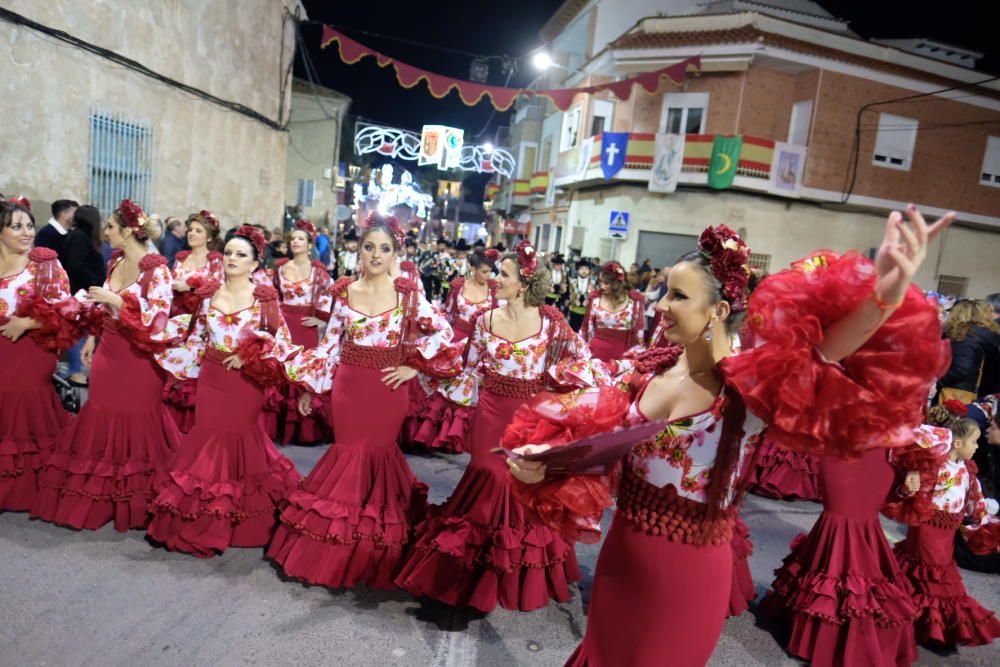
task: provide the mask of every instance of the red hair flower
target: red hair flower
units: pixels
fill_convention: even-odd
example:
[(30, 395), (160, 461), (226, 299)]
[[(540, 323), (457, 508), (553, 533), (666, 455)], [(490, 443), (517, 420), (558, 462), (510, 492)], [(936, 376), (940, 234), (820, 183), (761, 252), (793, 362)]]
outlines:
[(944, 400), (942, 404), (950, 413), (960, 417), (964, 417), (968, 415), (968, 406), (960, 400), (954, 399)]
[(245, 239), (251, 243), (256, 249), (258, 254), (258, 258), (263, 258), (266, 244), (264, 237), (260, 230), (250, 225), (243, 225), (237, 229), (234, 235)]
[(494, 248), (489, 248), (484, 253), (487, 259), (491, 262), (495, 264), (498, 259), (499, 259), (500, 255), (499, 251)]
[(619, 282), (625, 282), (626, 275), (624, 269), (621, 264), (615, 261), (607, 261), (601, 268), (601, 272), (612, 277)]
[(215, 228), (216, 231), (218, 231), (220, 227), (220, 221), (210, 212), (206, 210), (201, 210), (198, 215), (202, 218), (204, 222)]
[(31, 202), (27, 197), (23, 196), (11, 197), (13, 198), (8, 199), (8, 203), (18, 206), (20, 206), (30, 211), (31, 206)]
[(698, 245), (698, 252), (710, 263), (711, 273), (722, 285), (723, 294), (733, 310), (737, 312), (745, 310), (747, 306), (747, 293), (750, 274), (749, 261), (749, 248), (734, 230), (725, 225), (706, 228), (701, 234)]
[(312, 242), (315, 242), (318, 233), (316, 228), (311, 221), (304, 219), (299, 219), (294, 224), (294, 229), (306, 232)]
[(515, 248), (519, 270), (523, 278), (529, 281), (533, 278), (537, 268), (537, 255), (535, 249), (528, 240), (522, 240)]
[(397, 245), (400, 248), (404, 247), (405, 235), (396, 217), (391, 215), (384, 216), (372, 211), (367, 218), (363, 229), (367, 230), (379, 225), (383, 225), (389, 228), (391, 232), (396, 239)]
[(146, 213), (139, 205), (128, 199), (123, 199), (120, 204), (116, 212), (118, 216), (126, 226), (134, 230), (136, 238), (142, 240), (146, 240), (145, 226), (147, 219)]

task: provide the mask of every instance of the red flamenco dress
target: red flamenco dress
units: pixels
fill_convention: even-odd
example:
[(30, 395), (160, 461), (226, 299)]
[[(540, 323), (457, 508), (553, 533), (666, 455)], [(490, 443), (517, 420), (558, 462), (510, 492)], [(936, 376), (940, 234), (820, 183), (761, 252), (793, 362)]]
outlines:
[[(293, 343), (307, 350), (315, 349), (320, 341), (320, 328), (305, 326), (303, 319), (313, 317), (324, 321), (329, 321), (333, 301), (330, 292), (332, 281), (329, 274), (321, 262), (312, 260), (310, 276), (297, 281), (289, 280), (283, 270), (290, 260), (283, 259), (276, 261), (272, 276), (273, 284), (279, 295), (281, 313), (289, 329)], [(266, 406), (263, 415), (264, 426), (270, 437), (278, 442), (305, 445), (331, 442), (332, 436), (328, 423), (326, 404), (318, 400), (314, 401), (312, 415), (304, 416), (299, 413), (297, 405), (302, 390), (292, 383), (268, 389)]]
[(741, 518), (737, 517), (734, 524), (732, 537), (730, 545), (732, 550), (733, 568), (730, 599), (726, 617), (737, 616), (748, 610), (750, 604), (756, 597), (755, 586), (749, 566), (749, 558), (753, 552), (753, 544), (750, 538), (749, 528)]
[[(732, 609), (734, 560), (739, 537), (735, 536), (739, 499), (738, 472), (759, 438), (764, 424), (745, 409), (738, 393), (726, 386), (708, 410), (672, 421), (657, 436), (637, 445), (604, 477), (582, 475), (554, 477), (532, 486), (513, 481), (515, 493), (534, 518), (560, 532), (566, 540), (599, 541), (601, 515), (617, 495), (617, 509), (596, 565), (585, 637), (566, 664), (574, 667), (593, 666), (658, 667), (664, 665), (706, 665), (722, 632), (726, 615), (739, 611)], [(645, 352), (637, 358), (637, 371), (618, 387), (584, 391), (568, 397), (545, 394), (538, 396), (529, 408), (518, 412), (503, 438), (505, 448), (531, 443), (563, 444), (591, 434), (648, 421), (641, 407), (646, 387), (656, 375), (675, 364), (680, 349)], [(725, 362), (718, 370), (726, 377)]]
[(454, 403), (474, 409), (468, 445), (472, 457), (457, 487), (444, 505), (433, 508), (427, 521), (417, 528), (417, 536), (396, 583), (416, 596), (426, 596), (453, 606), (469, 606), (490, 613), (498, 604), (506, 609), (528, 611), (546, 606), (551, 598), (564, 603), (571, 598), (569, 584), (581, 578), (573, 548), (549, 527), (529, 520), (511, 493), (505, 460), (492, 452), (517, 409), (548, 386), (568, 388), (595, 385), (601, 369), (591, 363), (589, 351), (553, 306), (542, 306), (542, 326), (536, 334), (520, 341), (510, 341), (492, 332), (488, 313), (478, 318), (467, 354), (466, 372), (453, 381), (442, 383), (441, 389)]
[(774, 499), (820, 501), (818, 474), (820, 460), (817, 456), (787, 449), (777, 446), (765, 435), (750, 471), (749, 484), (749, 491), (757, 495)]
[[(172, 299), (171, 277), (164, 256), (150, 253), (141, 259), (139, 279), (119, 292), (124, 302), (119, 312), (84, 300), (79, 316), (100, 339), (91, 368), (89, 398), (78, 415), (70, 421), (42, 468), (39, 493), (31, 510), (31, 516), (78, 529), (96, 529), (113, 520), (116, 531), (145, 527), (148, 521), (147, 505), (155, 494), (154, 485), (180, 440), (180, 433), (162, 401), (165, 374), (156, 364), (152, 354), (168, 347), (165, 331)], [(110, 262), (105, 289), (123, 255), (116, 253)]]
[[(191, 255), (191, 250), (177, 252), (171, 271), (173, 282), (183, 281), (190, 289), (183, 291), (174, 291), (171, 309), (171, 316), (184, 314), (193, 315), (201, 305), (201, 300), (198, 295), (198, 289), (214, 282), (221, 282), (223, 278), (223, 255), (215, 250), (208, 253), (206, 264), (199, 268), (189, 268), (184, 264)], [(187, 433), (194, 424), (196, 382), (192, 380), (181, 380), (170, 376), (165, 384), (163, 398), (181, 433)]]
[(913, 430), (920, 422), (929, 386), (949, 365), (948, 348), (942, 344), (937, 311), (913, 285), (902, 303), (862, 347), (838, 363), (826, 362), (817, 351), (825, 329), (872, 297), (877, 275), (870, 261), (853, 252), (841, 258), (825, 250), (764, 281), (751, 297), (749, 322), (754, 339), (782, 342), (780, 355), (772, 342), (732, 358), (739, 388), (749, 408), (769, 423), (768, 437), (775, 446), (820, 456), (819, 488), (824, 510), (807, 536), (798, 536), (758, 610), (773, 623), (779, 636), (787, 636), (786, 651), (819, 667), (830, 665), (909, 665), (916, 657), (912, 622), (918, 615), (908, 582), (899, 569), (876, 515), (893, 494), (898, 480), (885, 449), (911, 443)]
[[(892, 504), (888, 515), (909, 524), (907, 535), (894, 549), (900, 568), (914, 590), (913, 600), (921, 613), (915, 622), (916, 642), (942, 647), (987, 645), (1000, 635), (1000, 621), (993, 612), (982, 607), (975, 599), (968, 595), (954, 558), (955, 534), (966, 518), (972, 522), (970, 534), (989, 535), (989, 519), (973, 461), (950, 460), (951, 432), (942, 428), (923, 426), (917, 430), (916, 444), (897, 456), (896, 465), (921, 473), (921, 490), (913, 497)], [(997, 551), (997, 533), (994, 529), (990, 545), (969, 541), (983, 552)]]
[(425, 515), (427, 486), (415, 478), (397, 444), (409, 403), (407, 383), (394, 391), (382, 382), (384, 368), (404, 364), (438, 377), (459, 373), (460, 351), (451, 345), (451, 328), (444, 319), (419, 293), (411, 280), (396, 278), (399, 305), (385, 312), (369, 315), (351, 308), (348, 286), (354, 279), (344, 278), (333, 285), (333, 309), (327, 330), (319, 346), (302, 354), (288, 365), (288, 376), (313, 393), (329, 394), (334, 442), (288, 501), (267, 554), (291, 577), (332, 588), (351, 587), (360, 582), (372, 588), (390, 589), (413, 526)]
[(626, 298), (627, 303), (622, 309), (615, 311), (605, 310), (601, 305), (601, 290), (595, 290), (590, 294), (580, 333), (589, 346), (594, 358), (605, 361), (622, 359), (628, 352), (637, 353), (643, 349), (645, 322), (645, 307), (643, 294), (636, 290), (630, 290)]
[[(432, 449), (440, 449), (453, 452), (464, 452), (472, 410), (451, 401), (438, 391), (436, 383), (424, 381), (420, 391), (411, 391), (411, 399), (415, 401), (407, 420), (405, 437), (409, 443)], [(467, 346), (476, 321), (481, 314), (498, 306), (496, 292), (497, 286), (494, 280), (489, 280), (487, 298), (478, 302), (469, 301), (464, 294), (465, 278), (453, 279), (444, 310), (447, 318), (453, 329), (453, 341)]]
[[(157, 361), (176, 378), (198, 382), (195, 424), (178, 448), (150, 506), (153, 517), (147, 530), (150, 537), (168, 548), (207, 558), (223, 552), (229, 547), (265, 547), (275, 530), (280, 507), (302, 479), (292, 463), (279, 452), (258, 422), (264, 401), (264, 387), (285, 382), (284, 364), (299, 353), (279, 312), (276, 291), (268, 286), (255, 287), (253, 306), (228, 314), (210, 304), (218, 284), (208, 284), (198, 291), (203, 301), (195, 316), (174, 317), (170, 323), (186, 335), (185, 343), (157, 355)], [(227, 369), (222, 362), (235, 353), (243, 364), (239, 371)]]
[(41, 326), (21, 336), (15, 343), (0, 335), (0, 511), (29, 511), (36, 497), (39, 471), (44, 457), (53, 449), (69, 417), (52, 387), (52, 377), (60, 352), (75, 343), (79, 333), (58, 311), (70, 300), (68, 279), (52, 250), (37, 247), (29, 253), (25, 269), (13, 275), (0, 278), (0, 325), (6, 324), (12, 316), (32, 318)]

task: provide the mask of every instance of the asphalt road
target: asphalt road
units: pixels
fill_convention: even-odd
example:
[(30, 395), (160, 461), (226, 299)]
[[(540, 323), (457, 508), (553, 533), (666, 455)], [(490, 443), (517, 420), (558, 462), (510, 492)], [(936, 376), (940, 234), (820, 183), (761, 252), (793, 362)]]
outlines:
[[(201, 665), (395, 665), (440, 667), (529, 665), (559, 667), (579, 641), (586, 623), (586, 603), (598, 545), (577, 548), (585, 578), (573, 600), (530, 613), (499, 611), (483, 616), (420, 603), (406, 594), (366, 590), (332, 591), (287, 580), (255, 549), (232, 549), (221, 557), (202, 560), (152, 547), (139, 530), (121, 535), (109, 527), (90, 532), (73, 531), (8, 513), (0, 516), (0, 665), (188, 666)], [(744, 514), (756, 548), (750, 562), (759, 595), (765, 591), (794, 534), (811, 526), (820, 509), (816, 504), (775, 502), (750, 496)], [(794, 665), (767, 632), (757, 627), (752, 611), (729, 620), (711, 665)], [(460, 456), (409, 456), (416, 474), (431, 485), (431, 500), (440, 503), (457, 483), (466, 459)], [(1000, 665), (1000, 643), (987, 647), (960, 650), (959, 656), (944, 659), (921, 650), (919, 665)], [(996, 576), (962, 572), (971, 594), (989, 608), (1000, 609), (1000, 581)], [(326, 448), (287, 447), (284, 451), (305, 474)], [(890, 539), (901, 538), (901, 527), (884, 522)]]

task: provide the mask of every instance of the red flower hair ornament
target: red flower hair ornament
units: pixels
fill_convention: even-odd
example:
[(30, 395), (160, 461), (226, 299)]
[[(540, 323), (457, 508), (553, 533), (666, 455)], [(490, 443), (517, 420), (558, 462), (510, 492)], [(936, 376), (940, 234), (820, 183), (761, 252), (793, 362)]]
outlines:
[(23, 196), (11, 197), (13, 198), (8, 199), (8, 203), (18, 206), (20, 206), (30, 211), (31, 207), (31, 202), (27, 197)]
[(397, 247), (403, 248), (405, 239), (405, 235), (396, 217), (391, 215), (383, 216), (374, 212), (367, 217), (365, 222), (364, 229), (366, 231), (379, 225), (383, 225), (389, 228), (395, 238), (397, 243)]
[(955, 399), (944, 400), (942, 404), (951, 414), (961, 417), (967, 416), (969, 411), (967, 405), (959, 400)]
[(294, 229), (304, 231), (309, 237), (311, 242), (315, 242), (318, 233), (316, 228), (310, 220), (300, 219), (294, 223)]
[(614, 261), (610, 261), (601, 266), (601, 272), (611, 276), (617, 281), (624, 283), (626, 278), (625, 270), (620, 263)]
[(198, 215), (202, 218), (204, 222), (212, 226), (217, 232), (220, 227), (220, 221), (210, 212), (206, 210), (201, 210)]
[(498, 259), (499, 259), (500, 255), (499, 251), (493, 248), (485, 250), (484, 254), (489, 261), (495, 264)]
[(712, 275), (722, 284), (722, 292), (734, 312), (744, 311), (747, 306), (750, 272), (749, 261), (749, 248), (734, 230), (725, 225), (706, 228), (701, 234), (698, 245), (698, 253), (709, 262)]
[(263, 235), (260, 230), (255, 227), (248, 225), (243, 225), (236, 230), (234, 236), (240, 237), (250, 242), (256, 248), (259, 259), (263, 259), (265, 250), (265, 240)]
[(129, 199), (123, 199), (115, 213), (126, 226), (134, 231), (134, 237), (143, 242), (147, 239), (147, 235), (145, 231), (145, 225), (147, 221), (147, 216), (144, 210), (137, 204)]
[(533, 278), (537, 269), (537, 257), (536, 250), (528, 240), (522, 240), (515, 248), (519, 270), (522, 276), (528, 281)]

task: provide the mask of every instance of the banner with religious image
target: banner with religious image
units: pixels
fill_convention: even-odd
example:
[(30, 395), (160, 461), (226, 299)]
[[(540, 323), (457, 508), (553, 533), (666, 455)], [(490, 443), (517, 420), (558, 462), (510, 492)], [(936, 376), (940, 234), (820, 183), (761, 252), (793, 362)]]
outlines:
[(806, 155), (806, 147), (782, 142), (775, 142), (773, 161), (771, 167), (769, 186), (769, 192), (786, 197), (800, 197), (802, 177)]
[(602, 139), (601, 144), (602, 155), (601, 156), (601, 167), (603, 175), (606, 180), (613, 178), (624, 165), (626, 157), (629, 138), (629, 132), (618, 132), (614, 133), (606, 132), (601, 135)]
[(676, 191), (683, 163), (685, 144), (686, 138), (684, 134), (674, 134), (656, 133), (654, 147), (654, 159), (648, 186), (649, 192), (664, 193), (672, 193)]

